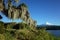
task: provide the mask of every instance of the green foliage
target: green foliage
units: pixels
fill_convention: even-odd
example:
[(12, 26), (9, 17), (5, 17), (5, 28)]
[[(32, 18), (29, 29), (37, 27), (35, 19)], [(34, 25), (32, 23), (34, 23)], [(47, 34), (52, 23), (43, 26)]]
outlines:
[(19, 29), (23, 29), (27, 27), (28, 25), (26, 23), (22, 22), (17, 24), (19, 25)]
[(6, 32), (5, 35), (5, 40), (15, 40), (14, 36), (13, 38), (12, 35), (10, 33)]
[[(0, 22), (0, 40), (60, 40), (60, 38), (56, 37), (54, 35), (52, 35), (50, 33), (46, 32), (46, 30), (45, 30), (46, 28), (36, 29), (36, 28), (29, 27), (26, 23), (18, 23), (18, 26), (16, 26), (17, 27), (19, 26), (19, 29), (17, 30), (17, 29), (13, 29), (13, 26), (17, 25), (17, 24), (14, 23), (10, 23), (10, 24), (4, 26), (4, 23), (3, 22)], [(5, 30), (4, 29), (5, 26), (7, 26), (7, 28), (5, 28)], [(10, 28), (11, 27), (11, 28)], [(5, 31), (5, 32), (4, 32)]]
[(5, 36), (2, 34), (0, 34), (0, 40), (5, 40)]
[(18, 3), (19, 1), (20, 0), (16, 0), (14, 1)]
[(11, 29), (11, 25), (7, 25), (7, 29)]
[(19, 23), (19, 28), (22, 29), (25, 27), (25, 23)]
[(4, 23), (2, 22), (0, 22), (0, 32), (1, 34), (4, 33)]
[(23, 3), (20, 5), (27, 8), (27, 5), (24, 3)]

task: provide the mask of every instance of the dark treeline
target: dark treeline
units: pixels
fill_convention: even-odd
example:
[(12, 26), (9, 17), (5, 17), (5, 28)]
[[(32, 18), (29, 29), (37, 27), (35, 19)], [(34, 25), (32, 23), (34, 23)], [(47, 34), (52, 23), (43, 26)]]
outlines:
[(38, 29), (45, 28), (47, 29), (45, 30), (60, 30), (60, 26), (52, 25), (47, 25), (43, 26), (39, 25), (37, 27)]

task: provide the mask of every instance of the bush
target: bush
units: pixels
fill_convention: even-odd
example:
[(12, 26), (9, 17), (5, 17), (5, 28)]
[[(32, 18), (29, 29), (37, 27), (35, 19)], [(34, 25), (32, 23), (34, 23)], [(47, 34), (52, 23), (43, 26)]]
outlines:
[(5, 32), (4, 28), (5, 29), (4, 27), (4, 23), (0, 23), (0, 32), (1, 34)]
[(8, 32), (6, 32), (5, 35), (5, 40), (15, 40), (15, 38)]
[[(0, 40), (60, 40), (60, 38), (56, 37), (55, 36), (50, 34), (50, 33), (46, 32), (46, 28), (36, 29), (36, 28), (32, 28), (32, 27), (30, 27), (26, 24), (25, 23), (18, 23), (18, 25), (17, 24), (10, 24), (10, 25), (9, 24), (7, 25), (7, 29), (5, 31), (4, 28), (5, 27), (3, 22), (0, 22)], [(17, 25), (16, 28), (19, 27), (20, 29), (17, 30), (17, 29), (13, 29), (12, 27), (13, 27), (13, 25)], [(15, 27), (15, 26), (14, 27)], [(12, 28), (12, 29), (11, 29)]]
[(5, 40), (5, 36), (2, 34), (0, 34), (0, 40)]

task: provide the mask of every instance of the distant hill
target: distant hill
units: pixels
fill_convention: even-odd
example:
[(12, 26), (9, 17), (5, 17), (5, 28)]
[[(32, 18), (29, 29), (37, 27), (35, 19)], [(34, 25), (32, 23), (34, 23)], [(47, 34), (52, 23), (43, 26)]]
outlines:
[(38, 30), (39, 29), (43, 27), (47, 29), (45, 30), (60, 30), (60, 26), (56, 25), (37, 25)]

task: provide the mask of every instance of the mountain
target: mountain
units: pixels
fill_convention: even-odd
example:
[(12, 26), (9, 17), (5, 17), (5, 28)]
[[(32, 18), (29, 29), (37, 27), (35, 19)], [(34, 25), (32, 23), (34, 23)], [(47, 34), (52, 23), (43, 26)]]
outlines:
[(60, 30), (60, 25), (54, 25), (50, 23), (46, 22), (45, 24), (37, 25), (37, 28), (40, 29), (43, 27), (47, 29), (45, 30)]

